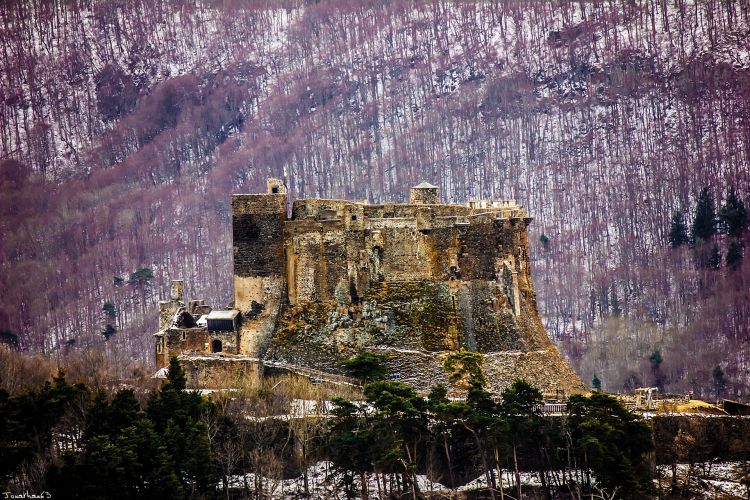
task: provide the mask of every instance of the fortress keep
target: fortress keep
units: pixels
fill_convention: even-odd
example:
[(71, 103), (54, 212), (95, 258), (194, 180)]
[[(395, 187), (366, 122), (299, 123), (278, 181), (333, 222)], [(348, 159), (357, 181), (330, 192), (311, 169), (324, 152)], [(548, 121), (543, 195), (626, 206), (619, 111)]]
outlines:
[(269, 179), (266, 194), (240, 194), (232, 196), (234, 277), (233, 310), (213, 311), (199, 301), (183, 302), (181, 282), (173, 282), (171, 301), (161, 302), (161, 329), (156, 335), (156, 365), (164, 366), (171, 352), (206, 359), (206, 352), (225, 361), (250, 360), (335, 374), (341, 372), (338, 362), (365, 350), (384, 354), (392, 376), (422, 389), (438, 382), (448, 383), (441, 366), (448, 353), (463, 349), (483, 353), (485, 373), (492, 389), (499, 391), (517, 377), (524, 377), (548, 392), (584, 392), (584, 384), (549, 340), (538, 315), (529, 267), (527, 229), (533, 218), (515, 201), (471, 201), (464, 205), (440, 204), (437, 187), (424, 183), (410, 189), (409, 203), (370, 204), (344, 200), (306, 199), (293, 201), (289, 217), (286, 188), (280, 180)]

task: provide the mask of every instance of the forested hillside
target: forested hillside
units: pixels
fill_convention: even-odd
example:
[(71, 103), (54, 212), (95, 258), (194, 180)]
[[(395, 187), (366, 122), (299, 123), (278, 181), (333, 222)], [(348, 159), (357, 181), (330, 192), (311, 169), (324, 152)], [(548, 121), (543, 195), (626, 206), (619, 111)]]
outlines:
[(284, 177), (293, 197), (343, 197), (376, 201), (404, 199), (408, 186), (426, 180), (439, 186), (445, 202), (475, 198), (516, 198), (536, 216), (531, 235), (537, 298), (548, 329), (587, 381), (596, 376), (608, 391), (653, 383), (668, 391), (693, 390), (705, 397), (746, 396), (750, 390), (750, 262), (742, 257), (748, 237), (741, 211), (750, 201), (750, 1), (625, 0), (588, 2), (418, 2), (102, 0), (6, 0), (0, 10), (0, 328), (3, 342), (56, 355), (98, 345), (114, 358), (150, 360), (158, 297), (164, 297), (169, 278), (185, 278), (189, 296), (226, 306), (231, 298), (230, 193), (263, 191), (267, 176)]

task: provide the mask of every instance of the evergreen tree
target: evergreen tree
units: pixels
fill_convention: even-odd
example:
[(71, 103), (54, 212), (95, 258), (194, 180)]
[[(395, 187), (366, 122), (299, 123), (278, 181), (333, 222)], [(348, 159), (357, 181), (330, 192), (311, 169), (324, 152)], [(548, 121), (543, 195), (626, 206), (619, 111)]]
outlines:
[(358, 474), (362, 497), (367, 498), (367, 487), (366, 474), (373, 470), (374, 452), (380, 436), (376, 436), (367, 414), (357, 405), (341, 398), (334, 398), (331, 424), (326, 445), (327, 453), (334, 467), (343, 477), (344, 494), (350, 499), (356, 497), (357, 487), (352, 473)]
[(116, 308), (114, 304), (110, 301), (106, 301), (103, 305), (102, 309), (107, 317), (111, 320), (114, 321), (116, 318)]
[(748, 223), (748, 216), (746, 208), (743, 201), (737, 197), (735, 190), (731, 188), (728, 193), (727, 198), (719, 211), (718, 218), (719, 226), (722, 232), (732, 237), (740, 237), (747, 227)]
[(649, 358), (649, 361), (651, 365), (651, 369), (654, 370), (659, 369), (660, 366), (663, 361), (663, 359), (660, 350), (659, 351), (658, 349), (653, 351)]
[(456, 482), (454, 471), (455, 467), (452, 456), (450, 442), (456, 433), (455, 415), (463, 413), (464, 404), (451, 401), (447, 396), (447, 388), (441, 384), (431, 387), (427, 401), (427, 407), (429, 411), (430, 427), (435, 442), (442, 443), (442, 452), (445, 456), (448, 475), (448, 480), (447, 485), (451, 487), (456, 487)]
[(726, 389), (727, 383), (724, 372), (718, 364), (712, 371), (712, 375), (715, 391), (716, 397), (717, 402), (723, 394)]
[(377, 380), (381, 380), (387, 375), (387, 368), (384, 356), (373, 353), (366, 352), (340, 362), (339, 365), (346, 369), (349, 374), (363, 383), (373, 382)]
[(202, 419), (203, 415), (212, 415), (216, 410), (209, 402), (194, 391), (186, 391), (186, 377), (183, 369), (176, 357), (172, 357), (169, 364), (168, 379), (158, 392), (153, 393), (147, 406), (147, 415), (153, 423), (155, 431), (163, 438), (168, 451), (174, 459), (174, 471), (186, 490), (206, 493), (211, 490), (218, 479), (217, 472), (211, 459), (211, 449), (206, 426)]
[(672, 217), (669, 234), (669, 242), (673, 249), (689, 242), (689, 238), (687, 226), (686, 226), (682, 212), (676, 210)]
[(117, 392), (110, 403), (104, 391), (98, 391), (86, 412), (86, 425), (83, 436), (85, 440), (98, 436), (105, 436), (114, 439), (126, 428), (135, 424), (140, 419), (144, 418), (145, 414), (141, 409), (132, 389), (125, 389)]
[(112, 436), (106, 435), (96, 435), (87, 440), (81, 453), (69, 453), (64, 456), (62, 465), (53, 467), (49, 470), (47, 482), (54, 497), (90, 499), (121, 499), (140, 498), (179, 499), (184, 498), (183, 488), (175, 475), (172, 458), (165, 447), (161, 438), (156, 434), (150, 421), (141, 415), (134, 423)]
[(540, 241), (542, 245), (542, 246), (545, 251), (549, 249), (550, 240), (549, 238), (546, 234), (542, 233), (540, 237)]
[(699, 195), (692, 227), (692, 238), (697, 243), (708, 240), (716, 233), (716, 219), (715, 208), (713, 198), (707, 187), (702, 189)]
[(507, 388), (501, 394), (502, 401), (499, 407), (499, 413), (507, 423), (509, 432), (508, 436), (512, 449), (513, 461), (517, 487), (517, 499), (522, 497), (518, 458), (518, 449), (523, 447), (530, 448), (537, 445), (543, 423), (542, 412), (543, 398), (540, 390), (524, 380), (517, 379)]
[(421, 450), (425, 448), (427, 432), (427, 402), (406, 384), (396, 381), (376, 381), (366, 386), (364, 393), (368, 401), (376, 411), (372, 421), (376, 434), (380, 441), (376, 450), (375, 463), (379, 468), (402, 474), (405, 483), (412, 491), (416, 486), (415, 475)]
[(460, 351), (449, 354), (446, 358), (443, 364), (443, 369), (448, 375), (449, 380), (454, 383), (468, 378), (469, 383), (475, 380), (482, 384), (487, 383), (482, 369), (483, 359), (482, 354), (475, 352), (462, 349)]
[(721, 267), (721, 263), (722, 259), (720, 250), (717, 244), (714, 244), (711, 249), (711, 252), (708, 259), (707, 263), (707, 267), (711, 269), (718, 269)]
[(129, 275), (129, 283), (138, 284), (140, 285), (149, 284), (154, 277), (153, 272), (150, 268), (144, 268), (140, 268)]
[(649, 358), (650, 363), (652, 372), (654, 377), (654, 385), (658, 388), (660, 392), (663, 392), (664, 386), (665, 377), (661, 369), (661, 365), (663, 360), (660, 350), (654, 350)]
[(593, 393), (589, 398), (575, 394), (568, 399), (568, 418), (566, 424), (572, 437), (574, 449), (578, 461), (585, 469), (589, 469), (599, 485), (605, 492), (618, 498), (631, 499), (648, 498), (652, 487), (649, 465), (644, 455), (653, 449), (653, 441), (650, 427), (640, 418), (626, 409), (617, 399), (602, 393)]
[(101, 333), (105, 338), (105, 340), (109, 340), (110, 338), (111, 337), (117, 333), (117, 328), (113, 325), (108, 323), (105, 326), (101, 332)]
[(12, 396), (0, 389), (0, 491), (7, 491), (7, 484), (25, 464), (36, 466), (55, 454), (54, 445), (54, 433), (61, 421), (72, 413), (74, 407), (79, 407), (79, 403), (88, 399), (88, 390), (81, 384), (72, 385), (67, 383), (63, 370), (42, 388), (25, 390)]
[(743, 256), (742, 247), (741, 243), (736, 240), (732, 240), (729, 244), (726, 257), (726, 267), (732, 271), (736, 270), (740, 266), (742, 262)]
[(592, 379), (592, 386), (594, 390), (600, 391), (601, 389), (602, 384), (600, 379), (598, 378), (596, 374), (595, 373)]

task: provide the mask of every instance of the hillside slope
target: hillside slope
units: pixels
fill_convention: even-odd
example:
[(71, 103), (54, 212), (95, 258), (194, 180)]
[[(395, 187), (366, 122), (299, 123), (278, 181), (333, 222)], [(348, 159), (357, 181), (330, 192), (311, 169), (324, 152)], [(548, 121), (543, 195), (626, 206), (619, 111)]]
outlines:
[[(9, 0), (0, 13), (0, 135), (2, 143), (0, 170), (0, 330), (22, 347), (57, 354), (99, 344), (113, 357), (150, 359), (156, 300), (165, 293), (169, 277), (183, 277), (191, 295), (222, 305), (231, 297), (230, 193), (262, 191), (266, 176), (285, 177), (292, 196), (400, 201), (407, 186), (425, 179), (439, 186), (447, 202), (478, 198), (516, 198), (532, 212), (532, 264), (542, 314), (550, 332), (588, 381), (596, 373), (608, 390), (655, 382), (669, 390), (747, 394), (750, 326), (747, 258), (733, 271), (723, 265), (731, 238), (720, 234), (696, 248), (669, 248), (667, 237), (673, 211), (682, 211), (689, 222), (699, 190), (707, 186), (718, 207), (732, 186), (748, 204), (750, 176), (750, 2), (640, 0), (595, 3), (581, 2), (399, 3), (326, 1), (320, 2), (175, 2), (170, 0), (53, 2)], [(719, 269), (697, 264), (716, 242), (722, 262)], [(116, 306), (115, 320), (101, 309), (108, 300)], [(101, 333), (107, 323), (119, 330), (106, 341)]]

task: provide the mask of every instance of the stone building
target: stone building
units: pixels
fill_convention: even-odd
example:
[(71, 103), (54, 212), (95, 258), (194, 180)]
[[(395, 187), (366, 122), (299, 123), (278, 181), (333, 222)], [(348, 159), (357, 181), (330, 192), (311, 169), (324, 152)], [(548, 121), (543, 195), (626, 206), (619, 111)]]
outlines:
[(216, 353), (228, 353), (239, 354), (240, 313), (236, 310), (213, 310), (201, 300), (193, 300), (186, 305), (184, 301), (184, 281), (174, 279), (171, 283), (170, 301), (160, 301), (159, 331), (155, 335), (155, 360), (158, 368), (166, 366), (170, 356), (177, 354)]
[[(425, 182), (411, 189), (408, 203), (371, 204), (347, 200), (307, 199), (293, 201), (290, 214), (284, 183), (270, 178), (266, 194), (232, 195), (234, 279), (234, 310), (208, 313), (202, 303), (186, 307), (174, 284), (171, 300), (161, 304), (161, 330), (157, 335), (157, 366), (165, 363), (167, 352), (223, 353), (222, 360), (247, 358), (280, 365), (300, 367), (336, 374), (341, 372), (338, 362), (364, 350), (383, 353), (392, 375), (423, 390), (436, 382), (448, 382), (441, 368), (447, 355), (462, 348), (481, 353), (490, 387), (499, 391), (518, 376), (526, 378), (550, 393), (557, 391), (584, 392), (584, 384), (548, 338), (539, 317), (529, 269), (527, 229), (533, 218), (515, 201), (471, 201), (464, 205), (441, 204), (437, 188)], [(211, 313), (232, 319), (232, 330), (211, 330)], [(185, 327), (185, 320), (187, 312), (196, 323)]]

